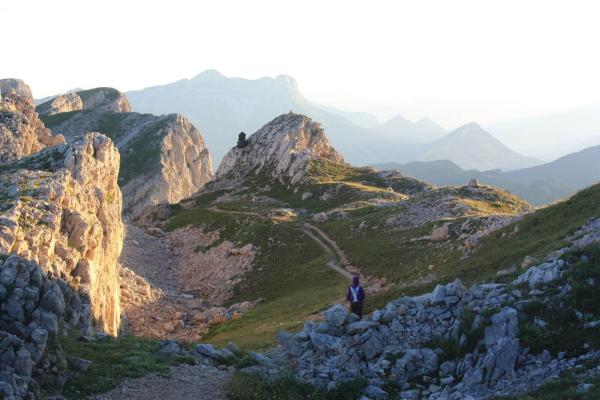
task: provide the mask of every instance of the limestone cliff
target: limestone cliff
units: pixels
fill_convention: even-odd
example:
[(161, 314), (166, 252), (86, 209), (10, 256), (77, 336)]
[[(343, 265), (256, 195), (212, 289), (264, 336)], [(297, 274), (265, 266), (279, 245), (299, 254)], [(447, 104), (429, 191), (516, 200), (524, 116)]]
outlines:
[(49, 148), (6, 166), (0, 171), (0, 254), (15, 254), (39, 264), (50, 277), (65, 279), (70, 284), (89, 296), (93, 316), (100, 328), (110, 334), (117, 334), (120, 322), (119, 271), (117, 259), (121, 251), (123, 239), (123, 226), (121, 220), (121, 193), (117, 183), (119, 167), (119, 153), (110, 139), (100, 133), (90, 133), (77, 140)]
[(53, 136), (50, 130), (46, 128), (34, 110), (33, 99), (29, 87), (20, 80), (10, 79), (1, 79), (0, 85), (0, 164), (14, 161), (22, 157), (41, 150), (46, 147), (64, 142), (62, 135)]
[(122, 93), (115, 89), (106, 87), (101, 87), (88, 90), (84, 90), (72, 93), (63, 94), (41, 104), (36, 107), (36, 111), (42, 115), (53, 115), (61, 113), (74, 111), (89, 110), (119, 112), (130, 112), (131, 108), (127, 97)]
[(304, 115), (296, 114), (290, 112), (274, 119), (249, 137), (246, 144), (231, 149), (224, 157), (216, 173), (217, 178), (240, 178), (251, 172), (268, 174), (282, 183), (287, 183), (295, 185), (303, 181), (306, 174), (308, 164), (311, 159), (325, 159), (337, 163), (344, 163), (343, 157), (333, 148), (319, 123), (313, 121)]
[(163, 203), (176, 203), (200, 190), (213, 176), (213, 172), (211, 156), (198, 129), (185, 118), (176, 114), (162, 116), (125, 112), (108, 112), (103, 109), (95, 110), (55, 114), (43, 117), (47, 124), (53, 131), (64, 134), (69, 140), (73, 140), (86, 132), (99, 131), (111, 137), (121, 153), (122, 167), (119, 176), (119, 182), (123, 192), (125, 213), (134, 219), (152, 206)]

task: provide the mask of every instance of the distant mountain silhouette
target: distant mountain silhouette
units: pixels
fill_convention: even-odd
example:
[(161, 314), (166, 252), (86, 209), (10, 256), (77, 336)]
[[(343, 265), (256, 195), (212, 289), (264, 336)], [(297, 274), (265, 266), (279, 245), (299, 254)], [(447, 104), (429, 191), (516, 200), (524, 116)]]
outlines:
[(378, 130), (388, 134), (423, 143), (427, 143), (440, 138), (448, 132), (434, 121), (428, 118), (423, 118), (414, 123), (400, 115), (397, 115), (378, 127)]
[(463, 168), (490, 169), (494, 168), (513, 169), (535, 165), (537, 161), (514, 153), (484, 131), (472, 133), (469, 138), (461, 140), (461, 135), (445, 136), (445, 130), (430, 119), (425, 118), (414, 123), (398, 116), (381, 125), (372, 114), (343, 111), (311, 102), (302, 96), (294, 79), (283, 74), (273, 78), (266, 77), (254, 80), (226, 77), (215, 70), (208, 70), (193, 78), (126, 93), (134, 111), (154, 114), (179, 113), (190, 119), (202, 131), (217, 166), (222, 156), (235, 144), (239, 131), (253, 132), (277, 116), (291, 111), (306, 115), (321, 124), (333, 144), (351, 164), (362, 165), (388, 160), (407, 162), (415, 160), (450, 159)]
[(457, 164), (464, 169), (473, 169), (484, 170), (497, 169), (508, 170), (528, 167), (543, 163), (539, 160), (524, 156), (510, 149), (482, 128), (477, 123), (473, 122), (462, 126), (441, 138), (429, 144), (424, 152), (415, 159), (421, 161), (450, 160)]
[(309, 101), (300, 94), (295, 80), (284, 74), (271, 79), (267, 77), (254, 80), (226, 77), (214, 70), (208, 70), (191, 79), (185, 79), (166, 85), (151, 87), (127, 93), (134, 111), (158, 114), (176, 112), (187, 116), (203, 133), (217, 164), (227, 150), (233, 146), (240, 131), (251, 132), (255, 131), (278, 115), (292, 111), (306, 115), (321, 123), (333, 143), (351, 163), (362, 164), (383, 159), (402, 159), (405, 146), (412, 145), (411, 141), (398, 138), (388, 138), (382, 133), (364, 126), (379, 123), (374, 117), (364, 113), (349, 113), (329, 107), (324, 107)]
[(389, 163), (373, 164), (374, 167), (382, 169), (398, 169), (404, 174), (441, 186), (450, 185), (463, 185), (472, 178), (476, 178), (483, 184), (488, 184), (506, 189), (524, 198), (529, 202), (538, 206), (548, 204), (567, 197), (579, 190), (596, 183), (600, 182), (600, 146), (595, 146), (570, 154), (552, 162), (529, 168), (505, 172), (494, 170), (482, 172), (475, 170), (465, 170), (449, 160), (427, 161), (417, 161), (404, 164), (398, 163)]

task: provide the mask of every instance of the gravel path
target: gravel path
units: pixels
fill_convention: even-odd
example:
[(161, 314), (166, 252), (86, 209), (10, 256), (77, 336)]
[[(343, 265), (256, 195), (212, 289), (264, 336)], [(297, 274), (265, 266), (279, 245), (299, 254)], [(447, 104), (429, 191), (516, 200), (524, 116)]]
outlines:
[(212, 366), (200, 364), (191, 366), (184, 364), (172, 367), (170, 378), (154, 374), (150, 374), (140, 378), (127, 380), (111, 391), (101, 395), (89, 397), (88, 400), (222, 400), (226, 399), (224, 388), (232, 373), (228, 371), (222, 371)]

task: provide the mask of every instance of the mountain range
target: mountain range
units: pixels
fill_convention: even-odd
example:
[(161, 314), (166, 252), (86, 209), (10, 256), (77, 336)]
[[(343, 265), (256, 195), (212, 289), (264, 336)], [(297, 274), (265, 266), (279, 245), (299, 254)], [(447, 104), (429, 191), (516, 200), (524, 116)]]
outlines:
[(587, 148), (581, 151), (564, 156), (552, 162), (532, 167), (505, 172), (499, 170), (479, 171), (474, 169), (468, 170), (463, 169), (456, 164), (447, 160), (431, 161), (416, 161), (403, 164), (399, 163), (389, 163), (373, 164), (374, 167), (382, 169), (397, 169), (407, 175), (438, 185), (461, 185), (473, 178), (483, 183), (503, 188), (522, 197), (532, 204), (538, 206), (549, 204), (565, 198), (586, 187), (600, 182), (600, 145)]
[[(464, 168), (491, 169), (515, 169), (542, 163), (512, 151), (481, 129), (466, 127), (443, 139), (448, 133), (440, 125), (428, 118), (424, 118), (414, 123), (399, 115), (382, 124), (372, 114), (343, 111), (311, 102), (300, 93), (297, 82), (289, 76), (280, 75), (275, 78), (262, 78), (254, 80), (227, 77), (214, 70), (208, 70), (191, 79), (185, 79), (165, 85), (151, 87), (126, 93), (133, 108), (137, 112), (159, 114), (176, 112), (185, 116), (201, 129), (217, 163), (234, 142), (239, 131), (253, 132), (271, 120), (273, 116), (291, 111), (306, 115), (320, 122), (334, 145), (350, 163), (362, 165), (384, 161), (405, 162), (422, 159), (426, 160), (447, 158)], [(447, 146), (453, 150), (447, 151), (440, 149)]]

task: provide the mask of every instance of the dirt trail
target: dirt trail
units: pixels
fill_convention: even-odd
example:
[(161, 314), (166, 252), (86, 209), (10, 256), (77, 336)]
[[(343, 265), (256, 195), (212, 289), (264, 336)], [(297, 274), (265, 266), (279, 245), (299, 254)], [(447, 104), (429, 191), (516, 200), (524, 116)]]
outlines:
[(245, 211), (241, 211), (229, 210), (220, 209), (216, 206), (212, 206), (208, 208), (209, 211), (218, 212), (216, 213), (235, 214), (243, 215), (256, 216), (260, 216), (260, 214), (256, 212)]
[(222, 400), (226, 399), (225, 386), (231, 375), (230, 371), (222, 371), (214, 367), (201, 364), (191, 366), (184, 364), (171, 368), (171, 377), (166, 377), (155, 374), (150, 374), (140, 378), (125, 380), (116, 388), (102, 395), (88, 397), (89, 400)]
[[(347, 256), (339, 246), (320, 229), (309, 223), (305, 222), (302, 231), (308, 236), (316, 242), (333, 257), (327, 264), (328, 266), (348, 279), (352, 279), (352, 274), (343, 268), (349, 264)], [(214, 212), (223, 213), (244, 215), (259, 216), (261, 215), (256, 212), (226, 210), (220, 209), (216, 206), (212, 206), (207, 209)]]
[[(334, 258), (328, 261), (327, 265), (331, 268), (345, 277), (349, 279), (352, 279), (352, 274), (343, 268), (338, 261), (338, 259), (343, 260), (339, 253), (335, 252), (335, 248), (328, 246), (321, 238), (316, 236), (309, 228), (305, 228), (301, 230), (308, 236), (316, 242)], [(310, 224), (305, 224), (306, 226)]]

